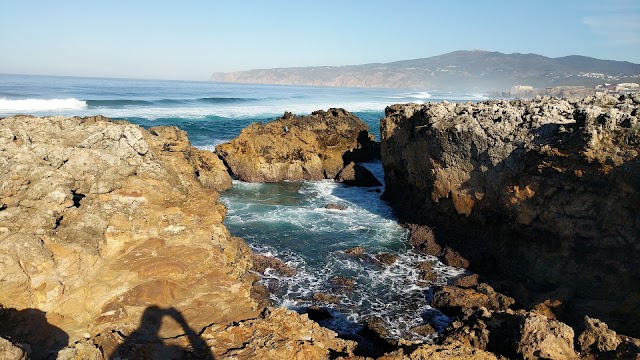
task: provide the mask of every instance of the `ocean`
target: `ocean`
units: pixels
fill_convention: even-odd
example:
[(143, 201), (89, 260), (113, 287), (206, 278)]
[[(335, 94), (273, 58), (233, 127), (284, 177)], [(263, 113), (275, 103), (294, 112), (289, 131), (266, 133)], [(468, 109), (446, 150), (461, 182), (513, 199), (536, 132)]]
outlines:
[[(431, 289), (420, 282), (417, 264), (424, 261), (434, 262), (438, 278), (437, 283), (443, 284), (464, 271), (446, 266), (435, 258), (414, 253), (407, 244), (407, 232), (397, 222), (389, 205), (379, 198), (384, 188), (349, 188), (329, 180), (266, 184), (246, 183), (234, 180), (234, 187), (221, 195), (221, 201), (229, 208), (225, 224), (233, 235), (243, 237), (255, 253), (277, 257), (298, 271), (293, 277), (283, 277), (270, 270), (261, 280), (271, 290), (271, 297), (275, 304), (304, 312), (310, 307), (319, 306), (327, 310), (332, 316), (318, 321), (323, 325), (347, 335), (359, 332), (367, 318), (375, 317), (384, 322), (392, 338), (421, 339), (411, 328), (429, 321), (441, 330), (450, 320), (427, 304)], [(0, 74), (0, 118), (17, 114), (79, 116), (102, 115), (117, 119), (124, 119), (142, 126), (175, 125), (187, 132), (193, 145), (199, 148), (214, 151), (216, 145), (234, 139), (244, 127), (254, 122), (267, 122), (281, 116), (286, 111), (301, 115), (317, 110), (340, 107), (352, 112), (368, 124), (372, 134), (379, 140), (379, 122), (386, 106), (397, 103), (436, 101), (476, 101), (484, 99), (483, 95), (445, 92), (436, 90), (337, 88), (239, 84), (206, 82), (62, 77)], [(370, 255), (385, 253), (398, 254), (398, 260), (391, 266), (381, 265), (370, 258), (345, 255), (343, 250), (362, 245)], [(354, 279), (353, 289), (340, 291), (330, 281), (336, 276)], [(312, 299), (315, 292), (338, 295), (336, 303), (318, 303)], [(380, 180), (384, 181), (382, 166), (378, 161), (365, 164)], [(344, 210), (326, 209), (328, 203), (344, 206)]]

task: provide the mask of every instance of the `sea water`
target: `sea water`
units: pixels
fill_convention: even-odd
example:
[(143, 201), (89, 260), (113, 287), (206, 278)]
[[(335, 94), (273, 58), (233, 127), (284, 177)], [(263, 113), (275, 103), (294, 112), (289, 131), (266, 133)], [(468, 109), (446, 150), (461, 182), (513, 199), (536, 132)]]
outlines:
[[(284, 277), (269, 269), (261, 280), (269, 289), (273, 303), (303, 312), (310, 306), (321, 306), (333, 316), (322, 320), (322, 324), (344, 334), (359, 332), (367, 318), (373, 316), (381, 319), (386, 325), (392, 338), (420, 338), (409, 329), (428, 321), (441, 330), (449, 319), (427, 305), (430, 288), (419, 281), (418, 263), (425, 261), (434, 262), (440, 285), (461, 274), (463, 270), (445, 266), (434, 258), (414, 253), (407, 244), (407, 232), (397, 222), (388, 204), (379, 198), (384, 186), (373, 188), (355, 188), (325, 180), (268, 184), (245, 183), (236, 180), (232, 189), (222, 194), (221, 199), (228, 208), (225, 224), (233, 234), (244, 238), (255, 253), (277, 257), (298, 271), (293, 277)], [(100, 115), (127, 120), (142, 126), (175, 125), (186, 131), (193, 145), (203, 149), (214, 150), (215, 146), (232, 139), (251, 123), (271, 121), (287, 111), (302, 115), (317, 110), (340, 106), (354, 113), (369, 125), (371, 133), (379, 140), (379, 122), (386, 106), (396, 103), (435, 101), (476, 101), (482, 99), (481, 95), (443, 92), (434, 90), (338, 88), (239, 84), (204, 82), (62, 77), (16, 75), (0, 75), (0, 117), (18, 114), (80, 116)], [(331, 279), (336, 276), (351, 278), (355, 282), (352, 290), (340, 290), (331, 284)], [(381, 253), (398, 254), (398, 259), (393, 265), (383, 265), (372, 258)], [(338, 295), (336, 303), (318, 303), (313, 300), (314, 293), (327, 293)], [(363, 163), (383, 182), (384, 178), (381, 163)], [(344, 250), (357, 246), (365, 247), (367, 256), (345, 255)], [(328, 204), (341, 205), (344, 210), (326, 209)]]

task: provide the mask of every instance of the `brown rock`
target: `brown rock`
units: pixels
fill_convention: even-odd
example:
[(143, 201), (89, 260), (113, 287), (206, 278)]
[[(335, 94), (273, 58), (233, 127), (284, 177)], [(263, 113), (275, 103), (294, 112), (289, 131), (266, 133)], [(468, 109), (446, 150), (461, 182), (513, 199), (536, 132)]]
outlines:
[(512, 298), (496, 292), (492, 287), (483, 283), (473, 288), (464, 288), (448, 285), (443, 286), (435, 291), (431, 304), (434, 307), (448, 315), (454, 316), (465, 310), (476, 309), (482, 307), (491, 310), (506, 310), (515, 302)]
[[(251, 260), (251, 251), (242, 240), (231, 236), (222, 223), (227, 209), (217, 201), (219, 193), (204, 186), (195, 173), (204, 174), (207, 154), (191, 147), (183, 132), (174, 128), (154, 128), (153, 133), (126, 122), (113, 122), (103, 117), (79, 118), (17, 116), (0, 120), (0, 172), (4, 180), (0, 185), (0, 198), (7, 207), (0, 212), (0, 272), (5, 280), (0, 288), (0, 303), (7, 308), (39, 310), (45, 312), (48, 323), (64, 332), (66, 337), (54, 340), (48, 347), (61, 347), (85, 338), (85, 334), (95, 335), (117, 329), (126, 335), (134, 331), (149, 304), (177, 308), (192, 328), (199, 329), (211, 323), (234, 321), (255, 317), (260, 310), (250, 296), (252, 278), (247, 276)], [(10, 333), (14, 340), (34, 345), (40, 344), (35, 332)], [(183, 328), (174, 322), (163, 327), (160, 336), (171, 337), (184, 334)], [(38, 323), (39, 312), (31, 311), (21, 323)]]
[(0, 337), (0, 358), (8, 360), (25, 360), (29, 359), (30, 348), (26, 348), (26, 350), (23, 346), (14, 343), (4, 337)]
[(331, 285), (335, 286), (348, 291), (352, 290), (355, 284), (355, 280), (353, 278), (337, 276), (334, 276), (331, 280)]
[(610, 351), (615, 351), (621, 342), (615, 331), (608, 328), (607, 324), (597, 319), (593, 319), (585, 316), (584, 320), (586, 328), (578, 338), (578, 343), (581, 353), (598, 355)]
[(375, 334), (379, 337), (383, 339), (387, 339), (389, 337), (389, 333), (387, 329), (387, 324), (384, 319), (376, 316), (370, 316), (365, 319), (367, 329)]
[(317, 292), (313, 294), (313, 300), (319, 302), (328, 303), (332, 303), (336, 304), (340, 303), (340, 297), (336, 295), (323, 292)]
[(462, 257), (459, 253), (448, 247), (445, 247), (441, 257), (444, 263), (449, 266), (463, 268), (469, 268), (469, 261)]
[(479, 284), (478, 280), (479, 276), (478, 274), (470, 274), (472, 275), (467, 275), (459, 278), (455, 280), (452, 284), (454, 286), (462, 288), (470, 288), (475, 287)]
[(216, 152), (240, 180), (254, 182), (276, 182), (284, 180), (308, 180), (333, 179), (345, 166), (345, 157), (355, 162), (363, 159), (362, 153), (370, 152), (374, 143), (368, 133), (368, 126), (354, 115), (342, 109), (330, 109), (326, 111), (317, 111), (308, 116), (295, 117), (290, 114), (267, 124), (255, 123), (244, 129), (238, 138), (216, 147)]
[(344, 253), (349, 255), (360, 256), (364, 255), (365, 251), (364, 247), (353, 247), (355, 248), (351, 248), (344, 250)]
[(328, 204), (324, 207), (327, 209), (334, 210), (344, 210), (348, 209), (348, 207), (343, 205), (335, 204)]
[(426, 336), (431, 335), (437, 333), (436, 329), (431, 325), (429, 324), (423, 324), (425, 325), (421, 325), (411, 328), (410, 331), (422, 336)]
[(398, 259), (398, 255), (397, 254), (385, 253), (381, 253), (376, 255), (375, 254), (375, 259), (379, 262), (387, 266), (393, 265), (397, 260)]
[(434, 271), (433, 267), (433, 263), (429, 261), (425, 261), (420, 263), (419, 263), (417, 267), (420, 271), (420, 277), (419, 275), (420, 280), (421, 280), (429, 282), (434, 282), (436, 281), (438, 277), (436, 272)]
[(257, 272), (264, 274), (267, 269), (272, 269), (281, 275), (289, 277), (293, 276), (298, 272), (293, 268), (287, 265), (279, 259), (273, 257), (261, 255), (254, 255), (253, 260), (253, 265), (252, 269)]
[(456, 344), (437, 345), (431, 344), (420, 345), (416, 350), (403, 349), (397, 350), (378, 358), (378, 360), (420, 360), (424, 359), (437, 360), (448, 360), (452, 359), (465, 360), (497, 360), (498, 358), (492, 353), (458, 343)]
[(380, 182), (369, 170), (362, 166), (353, 162), (351, 162), (345, 166), (336, 177), (335, 181), (342, 183), (348, 186), (366, 187), (370, 187), (383, 186)]
[(409, 224), (404, 225), (409, 229), (410, 233), (409, 238), (409, 242), (416, 251), (423, 254), (429, 255), (436, 256), (440, 255), (442, 249), (440, 245), (435, 241), (435, 236), (431, 228), (423, 225)]

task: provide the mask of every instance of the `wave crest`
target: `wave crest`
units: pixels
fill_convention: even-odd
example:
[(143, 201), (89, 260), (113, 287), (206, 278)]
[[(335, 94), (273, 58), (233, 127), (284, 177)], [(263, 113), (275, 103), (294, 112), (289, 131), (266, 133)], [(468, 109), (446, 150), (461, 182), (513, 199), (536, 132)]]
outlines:
[(0, 98), (0, 111), (37, 111), (60, 110), (76, 110), (85, 109), (87, 105), (86, 101), (79, 100), (74, 98), (60, 99), (27, 99), (15, 100), (3, 98)]

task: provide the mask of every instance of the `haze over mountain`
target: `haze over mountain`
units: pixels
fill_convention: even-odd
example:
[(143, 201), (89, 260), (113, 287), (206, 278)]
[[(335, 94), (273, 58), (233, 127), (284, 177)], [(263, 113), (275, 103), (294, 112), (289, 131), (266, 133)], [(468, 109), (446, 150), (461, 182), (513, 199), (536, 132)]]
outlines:
[(583, 56), (574, 55), (555, 58), (551, 58), (536, 54), (508, 54), (479, 50), (465, 51), (461, 50), (433, 57), (387, 63), (378, 63), (344, 66), (323, 66), (264, 69), (225, 73), (215, 73), (210, 77), (210, 81), (269, 84), (322, 86), (409, 88), (452, 90), (505, 90), (517, 85), (530, 85), (538, 88), (575, 85), (593, 86), (604, 83), (640, 82), (640, 64), (623, 61), (604, 60)]

